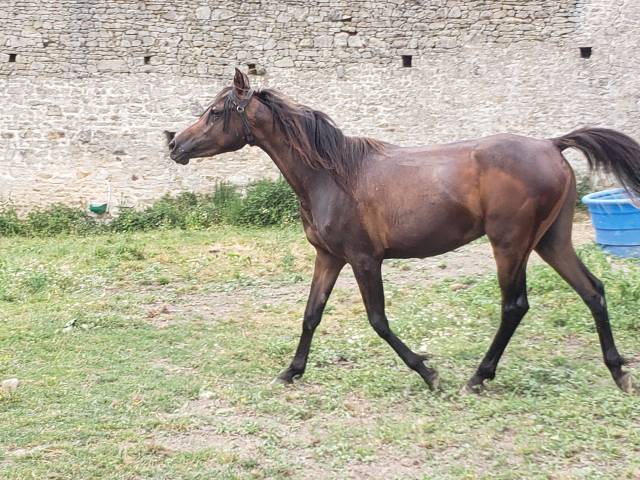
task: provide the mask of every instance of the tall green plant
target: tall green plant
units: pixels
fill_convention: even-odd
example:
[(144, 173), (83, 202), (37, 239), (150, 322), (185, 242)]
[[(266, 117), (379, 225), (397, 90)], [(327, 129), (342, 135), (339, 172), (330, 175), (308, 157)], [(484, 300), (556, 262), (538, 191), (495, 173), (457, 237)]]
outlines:
[(226, 224), (256, 226), (287, 225), (297, 221), (299, 217), (298, 201), (293, 191), (283, 179), (274, 181), (268, 180), (258, 181), (247, 188), (245, 195), (241, 194), (236, 187), (227, 183), (219, 183), (211, 194), (182, 193), (175, 197), (164, 196), (149, 207), (139, 210), (127, 206), (120, 207), (119, 215), (109, 223), (99, 222), (82, 210), (57, 204), (42, 210), (35, 210), (28, 214), (26, 218), (20, 220), (14, 209), (0, 210), (0, 236), (22, 235), (37, 236), (50, 236), (62, 234), (75, 234), (84, 235), (103, 232), (129, 232), (168, 228), (195, 229), (205, 228), (219, 224)]

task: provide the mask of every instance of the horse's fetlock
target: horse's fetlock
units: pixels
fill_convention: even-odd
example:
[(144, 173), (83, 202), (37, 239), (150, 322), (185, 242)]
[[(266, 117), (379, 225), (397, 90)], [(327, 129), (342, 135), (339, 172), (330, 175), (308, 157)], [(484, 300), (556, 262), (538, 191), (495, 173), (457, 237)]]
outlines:
[(495, 371), (495, 367), (487, 366), (480, 366), (476, 372), (476, 376), (483, 380), (485, 379), (492, 380), (494, 379), (496, 374)]

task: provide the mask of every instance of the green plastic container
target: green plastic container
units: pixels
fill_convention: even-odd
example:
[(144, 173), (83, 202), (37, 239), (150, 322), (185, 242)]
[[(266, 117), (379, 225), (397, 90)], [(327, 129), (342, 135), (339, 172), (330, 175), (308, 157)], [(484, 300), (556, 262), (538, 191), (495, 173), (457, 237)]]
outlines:
[(108, 203), (90, 203), (89, 208), (90, 211), (96, 214), (101, 215), (107, 212), (108, 208)]

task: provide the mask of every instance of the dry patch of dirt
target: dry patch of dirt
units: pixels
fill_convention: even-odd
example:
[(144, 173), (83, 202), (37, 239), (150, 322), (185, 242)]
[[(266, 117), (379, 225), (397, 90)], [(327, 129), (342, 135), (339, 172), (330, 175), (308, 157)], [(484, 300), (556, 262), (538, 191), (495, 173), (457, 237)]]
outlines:
[(214, 427), (208, 426), (182, 433), (167, 435), (161, 435), (155, 438), (151, 445), (158, 447), (165, 451), (172, 452), (187, 452), (194, 453), (204, 449), (212, 448), (216, 450), (237, 454), (241, 457), (246, 457), (250, 458), (258, 454), (259, 447), (264, 444), (263, 440), (254, 436), (244, 436), (221, 433)]
[[(309, 281), (294, 284), (276, 285), (267, 282), (263, 284), (240, 287), (230, 292), (212, 292), (182, 295), (179, 303), (150, 303), (142, 306), (150, 323), (159, 328), (164, 328), (184, 319), (210, 321), (237, 317), (241, 315), (249, 315), (257, 309), (274, 305), (293, 304), (299, 301), (305, 301), (308, 294)], [(383, 278), (390, 286), (424, 287), (441, 280), (466, 276), (480, 276), (495, 272), (495, 264), (490, 243), (486, 240), (469, 244), (440, 256), (421, 259), (386, 260), (383, 267)], [(351, 268), (347, 265), (343, 270), (336, 284), (336, 288), (345, 298), (359, 295), (356, 283)], [(574, 223), (573, 239), (576, 246), (593, 241), (594, 235), (590, 222)], [(541, 264), (542, 260), (535, 253), (531, 256), (530, 265)]]
[[(295, 474), (293, 478), (321, 480), (330, 479), (362, 479), (385, 480), (392, 478), (418, 479), (429, 473), (424, 467), (428, 462), (428, 450), (417, 445), (399, 452), (376, 436), (376, 431), (381, 420), (366, 399), (353, 397), (346, 400), (350, 415), (337, 416), (327, 413), (319, 414), (305, 420), (294, 420), (273, 415), (268, 417), (244, 412), (239, 408), (229, 407), (220, 399), (202, 398), (190, 401), (168, 416), (173, 418), (186, 417), (198, 418), (200, 425), (190, 430), (179, 432), (161, 432), (148, 442), (149, 447), (168, 454), (175, 452), (195, 452), (211, 448), (223, 454), (243, 460), (259, 460), (262, 467), (269, 467), (272, 460), (265, 460), (264, 450), (268, 449), (285, 460), (295, 455)], [(334, 455), (331, 451), (322, 453), (338, 429), (342, 438), (353, 430), (369, 432), (363, 455), (348, 459), (342, 464), (331, 465)], [(316, 385), (296, 385), (288, 394), (292, 400), (308, 394), (310, 389), (322, 388)], [(387, 414), (384, 421), (390, 421)]]

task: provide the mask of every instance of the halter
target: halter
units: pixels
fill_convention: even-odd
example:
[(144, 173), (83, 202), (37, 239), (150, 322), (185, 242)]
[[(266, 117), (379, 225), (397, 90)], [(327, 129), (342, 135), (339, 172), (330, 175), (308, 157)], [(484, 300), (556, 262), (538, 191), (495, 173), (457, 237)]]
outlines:
[(251, 99), (254, 93), (253, 89), (248, 90), (246, 98), (240, 100), (237, 96), (234, 89), (231, 90), (230, 98), (231, 102), (235, 108), (239, 115), (241, 120), (245, 139), (247, 143), (251, 146), (255, 145), (255, 138), (251, 131), (248, 119), (245, 111), (245, 107), (247, 106)]

